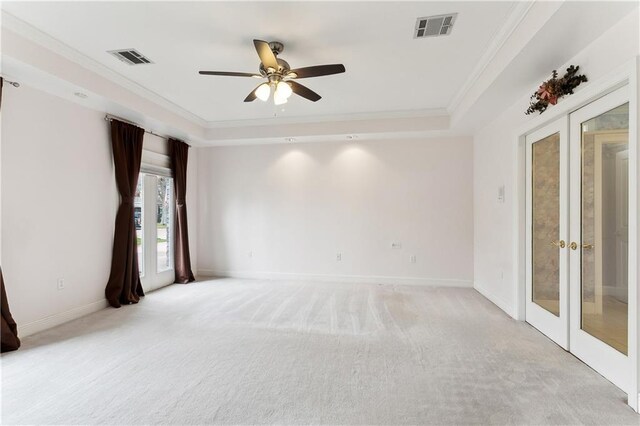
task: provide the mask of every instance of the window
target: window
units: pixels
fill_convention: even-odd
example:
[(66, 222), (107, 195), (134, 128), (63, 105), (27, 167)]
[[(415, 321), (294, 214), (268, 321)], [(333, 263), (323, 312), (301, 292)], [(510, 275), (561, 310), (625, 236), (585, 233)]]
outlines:
[(144, 266), (144, 276), (141, 271), (143, 289), (152, 290), (175, 282), (174, 265), (174, 212), (175, 208), (173, 179), (171, 175), (171, 164), (168, 152), (168, 141), (155, 135), (145, 134), (141, 162), (141, 171), (139, 179), (140, 190), (136, 192), (136, 228), (139, 241), (138, 249), (140, 264)]
[(144, 276), (144, 237), (143, 220), (144, 178), (144, 174), (140, 174), (137, 185), (134, 200), (134, 220), (136, 232), (137, 246), (137, 252), (139, 268), (139, 273), (141, 277)]
[(173, 204), (173, 196), (174, 192), (173, 187), (173, 178), (158, 176), (156, 188), (156, 225), (157, 237), (156, 248), (157, 272), (162, 272), (173, 269)]

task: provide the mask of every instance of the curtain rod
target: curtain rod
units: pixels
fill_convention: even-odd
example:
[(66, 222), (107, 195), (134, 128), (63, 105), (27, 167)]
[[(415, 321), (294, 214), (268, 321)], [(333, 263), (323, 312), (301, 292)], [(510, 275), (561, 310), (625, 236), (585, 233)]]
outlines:
[(13, 81), (8, 80), (4, 77), (2, 76), (3, 81), (17, 88), (19, 88), (20, 87), (20, 83)]
[[(106, 122), (107, 121), (110, 122), (114, 120), (124, 122), (141, 128), (145, 131), (144, 132), (167, 140), (171, 138), (172, 139), (179, 140), (179, 139), (156, 133), (152, 131), (142, 127), (136, 123), (133, 122), (110, 114), (106, 114), (104, 118)], [(190, 148), (192, 146), (188, 144), (187, 144)]]

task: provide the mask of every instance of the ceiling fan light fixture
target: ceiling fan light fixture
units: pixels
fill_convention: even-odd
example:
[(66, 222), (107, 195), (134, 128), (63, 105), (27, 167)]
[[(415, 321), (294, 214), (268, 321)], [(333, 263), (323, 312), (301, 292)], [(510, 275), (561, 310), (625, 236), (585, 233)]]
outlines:
[(287, 103), (287, 98), (283, 96), (278, 96), (276, 91), (276, 94), (274, 94), (274, 104), (277, 105), (281, 105)]
[(269, 98), (271, 93), (271, 89), (269, 84), (267, 83), (263, 83), (257, 88), (255, 93), (256, 97), (262, 101), (267, 101)]
[(216, 71), (209, 71), (203, 70), (199, 71), (199, 75), (266, 78), (270, 87), (259, 86), (246, 96), (243, 102), (252, 102), (256, 99), (267, 100), (273, 92), (274, 104), (283, 105), (293, 93), (312, 102), (316, 102), (322, 98), (319, 94), (299, 83), (294, 79), (325, 76), (337, 74), (346, 72), (343, 64), (334, 64), (318, 65), (292, 69), (286, 60), (276, 57), (283, 51), (283, 44), (279, 42), (268, 42), (254, 38), (253, 43), (260, 60), (258, 69), (259, 73)]
[(291, 86), (287, 82), (279, 81), (276, 86), (274, 94), (274, 105), (280, 105), (286, 103), (288, 99), (293, 93)]
[(287, 83), (283, 81), (279, 81), (277, 84), (276, 89), (274, 96), (281, 96), (287, 99), (291, 96), (293, 92), (291, 86)]

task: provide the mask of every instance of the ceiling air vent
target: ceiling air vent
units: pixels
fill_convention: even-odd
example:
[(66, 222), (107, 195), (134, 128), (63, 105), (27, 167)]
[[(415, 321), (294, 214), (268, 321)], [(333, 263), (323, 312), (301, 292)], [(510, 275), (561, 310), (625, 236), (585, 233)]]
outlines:
[(130, 65), (136, 65), (147, 64), (154, 63), (135, 49), (121, 49), (119, 50), (113, 50), (107, 52), (113, 55), (120, 60)]
[(414, 33), (414, 38), (421, 38), (443, 36), (448, 35), (451, 33), (453, 25), (457, 16), (457, 13), (441, 15), (417, 18)]

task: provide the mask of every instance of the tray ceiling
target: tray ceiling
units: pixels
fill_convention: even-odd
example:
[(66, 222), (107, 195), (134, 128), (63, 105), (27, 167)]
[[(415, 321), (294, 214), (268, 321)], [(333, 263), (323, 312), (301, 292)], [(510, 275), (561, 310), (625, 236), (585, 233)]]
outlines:
[[(279, 3), (217, 2), (2, 2), (2, 9), (113, 71), (208, 122), (269, 119), (275, 117), (302, 118), (306, 117), (440, 109), (447, 108), (513, 9), (515, 2), (283, 2)], [(294, 67), (331, 63), (344, 63), (347, 73), (305, 80), (304, 84), (322, 95), (323, 99), (316, 104), (293, 96), (285, 106), (276, 107), (270, 102), (243, 103), (243, 99), (256, 85), (256, 79), (202, 76), (196, 73), (200, 69), (256, 72), (259, 61), (252, 45), (252, 38), (282, 41), (286, 50), (280, 55)], [(413, 39), (416, 18), (458, 12), (454, 28), (448, 37)], [(154, 64), (132, 66), (118, 60), (108, 50), (136, 48)]]

